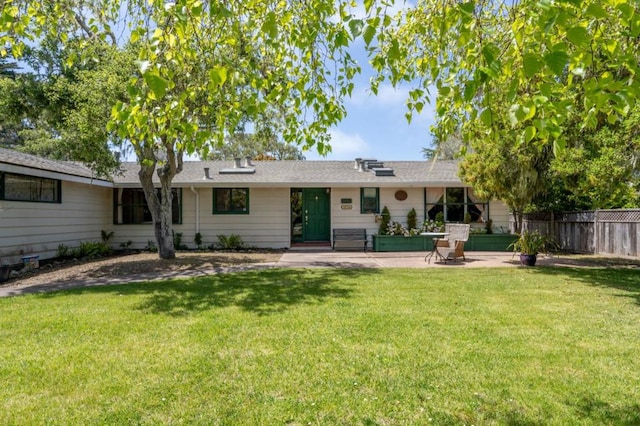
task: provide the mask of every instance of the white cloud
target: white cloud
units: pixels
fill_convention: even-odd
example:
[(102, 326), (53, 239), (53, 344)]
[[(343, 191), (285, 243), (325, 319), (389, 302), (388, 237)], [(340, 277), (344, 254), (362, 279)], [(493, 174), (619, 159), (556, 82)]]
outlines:
[(370, 154), (370, 147), (358, 133), (347, 133), (337, 129), (333, 129), (329, 131), (331, 138), (330, 143), (332, 150), (326, 157), (321, 157), (316, 151), (312, 150), (303, 153), (308, 160), (317, 160), (321, 159), (332, 160), (350, 160), (357, 157), (366, 156)]
[(372, 93), (369, 88), (362, 88), (354, 92), (351, 98), (347, 99), (347, 103), (358, 106), (362, 106), (385, 107), (385, 108), (404, 105), (409, 95), (409, 88), (394, 88), (390, 83), (384, 83), (379, 86), (377, 95)]

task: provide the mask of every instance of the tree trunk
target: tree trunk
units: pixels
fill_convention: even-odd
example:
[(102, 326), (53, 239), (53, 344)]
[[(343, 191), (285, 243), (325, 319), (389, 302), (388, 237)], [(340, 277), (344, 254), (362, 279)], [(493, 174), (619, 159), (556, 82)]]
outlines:
[(159, 194), (153, 182), (153, 176), (155, 169), (155, 165), (141, 165), (139, 175), (149, 210), (151, 214), (154, 228), (154, 234), (160, 259), (171, 259), (175, 258), (175, 247), (173, 246), (172, 213), (172, 202), (170, 182), (166, 182), (166, 178), (161, 180), (161, 186)]
[(519, 234), (521, 233), (522, 227), (523, 218), (523, 214), (521, 209), (514, 209), (513, 211), (514, 223), (514, 233)]
[(160, 259), (172, 259), (176, 257), (176, 248), (174, 247), (172, 221), (172, 202), (171, 181), (161, 177), (161, 182), (159, 206), (158, 205), (159, 217), (154, 222), (154, 228), (156, 239), (158, 246), (158, 251)]
[(151, 215), (154, 228), (154, 233), (158, 250), (159, 257), (162, 259), (172, 259), (176, 257), (176, 251), (173, 240), (172, 215), (172, 196), (171, 185), (173, 177), (182, 170), (182, 152), (175, 153), (172, 148), (165, 146), (167, 149), (167, 160), (157, 170), (157, 174), (160, 181), (160, 186), (159, 193), (156, 189), (153, 182), (153, 175), (156, 170), (157, 161), (152, 153), (146, 158), (153, 157), (153, 161), (141, 161), (139, 176)]

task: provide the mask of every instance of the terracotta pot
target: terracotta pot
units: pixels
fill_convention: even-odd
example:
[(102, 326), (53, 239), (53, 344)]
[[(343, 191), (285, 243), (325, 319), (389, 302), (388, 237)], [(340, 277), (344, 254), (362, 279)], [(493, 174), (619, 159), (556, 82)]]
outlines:
[(535, 254), (520, 254), (520, 261), (521, 265), (526, 266), (535, 266), (535, 264), (537, 259), (537, 255)]

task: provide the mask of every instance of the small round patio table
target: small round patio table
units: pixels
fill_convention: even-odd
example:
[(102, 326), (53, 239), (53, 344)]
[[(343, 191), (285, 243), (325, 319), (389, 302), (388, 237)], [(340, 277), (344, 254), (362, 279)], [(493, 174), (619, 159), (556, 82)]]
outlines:
[(426, 255), (424, 260), (429, 263), (431, 259), (435, 254), (437, 260), (438, 256), (441, 260), (445, 260), (445, 257), (438, 251), (438, 247), (437, 243), (439, 239), (445, 237), (449, 235), (449, 233), (443, 232), (425, 232), (418, 234), (421, 236), (428, 237), (433, 239), (433, 248), (431, 252)]

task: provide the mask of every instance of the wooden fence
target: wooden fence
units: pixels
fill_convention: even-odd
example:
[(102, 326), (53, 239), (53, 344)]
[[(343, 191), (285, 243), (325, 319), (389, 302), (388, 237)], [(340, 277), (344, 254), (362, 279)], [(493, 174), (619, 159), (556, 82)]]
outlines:
[[(621, 209), (619, 210), (602, 210), (564, 213), (542, 213), (528, 214), (524, 216), (522, 229), (531, 231), (536, 230), (543, 234), (552, 236), (563, 250), (576, 253), (589, 253), (625, 256), (640, 257), (640, 209)], [(513, 219), (510, 226), (513, 230)]]

